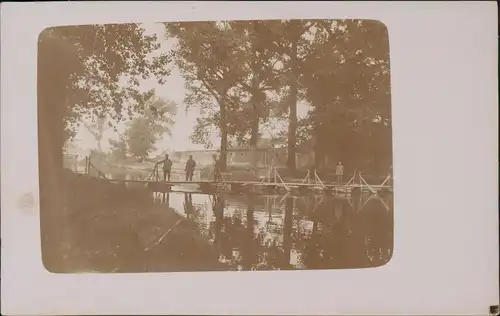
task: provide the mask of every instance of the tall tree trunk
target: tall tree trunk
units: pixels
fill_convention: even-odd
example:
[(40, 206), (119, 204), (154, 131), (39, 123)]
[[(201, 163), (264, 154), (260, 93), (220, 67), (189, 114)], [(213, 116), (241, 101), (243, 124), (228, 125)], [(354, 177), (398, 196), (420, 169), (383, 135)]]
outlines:
[(252, 122), (251, 131), (250, 146), (252, 161), (251, 160), (252, 167), (256, 170), (257, 170), (259, 162), (258, 142), (259, 136), (258, 132), (259, 126), (259, 119), (257, 116)]
[(257, 148), (259, 137), (259, 125), (260, 121), (258, 116), (256, 115), (258, 114), (254, 114), (254, 117), (251, 124), (251, 136), (249, 144), (251, 148)]
[(57, 46), (46, 43), (39, 45), (38, 64), (38, 143), (40, 206), (40, 221), (42, 237), (42, 260), (46, 269), (53, 272), (59, 272), (63, 270), (59, 245), (62, 240), (63, 234), (61, 228), (67, 226), (67, 223), (61, 222), (61, 214), (64, 200), (63, 167), (63, 149), (65, 140), (64, 125), (64, 113), (66, 86), (69, 73), (64, 64), (60, 63), (62, 53)]
[(323, 168), (324, 166), (326, 154), (329, 146), (326, 122), (328, 119), (326, 111), (326, 107), (323, 105), (319, 105), (316, 107), (315, 124), (316, 143), (315, 146), (315, 168)]
[[(227, 114), (226, 103), (224, 99), (223, 99), (219, 101), (220, 105), (220, 126), (221, 136), (220, 153), (221, 171), (226, 171), (227, 167), (227, 157), (228, 141), (227, 118)], [(225, 96), (225, 92), (223, 95)]]
[(320, 140), (321, 136), (316, 136), (316, 142), (314, 152), (314, 167), (317, 168), (321, 168), (322, 162), (324, 158), (324, 152), (320, 144), (321, 144)]
[[(258, 162), (258, 157), (257, 148), (259, 136), (259, 125), (260, 121), (259, 110), (260, 104), (259, 99), (257, 95), (259, 85), (257, 75), (255, 70), (253, 71), (252, 88), (253, 92), (252, 99), (252, 114), (251, 129), (250, 148), (252, 152), (252, 164), (254, 168), (257, 168)], [(255, 64), (255, 62), (252, 63)]]
[(253, 29), (253, 33), (251, 47), (251, 52), (252, 56), (251, 65), (252, 77), (251, 86), (252, 92), (251, 96), (252, 108), (251, 135), (250, 141), (250, 145), (252, 160), (252, 165), (256, 170), (258, 163), (258, 159), (257, 146), (259, 135), (260, 114), (259, 110), (261, 106), (261, 102), (259, 92), (260, 83), (260, 79), (258, 76), (258, 65), (256, 45), (257, 38), (255, 32), (258, 21), (252, 21)]
[(97, 128), (98, 126), (97, 133), (98, 133), (97, 140), (97, 144), (99, 152), (103, 152), (102, 149), (102, 141), (104, 137), (105, 127), (106, 121), (106, 117), (100, 117), (97, 121)]
[(296, 170), (296, 139), (297, 117), (297, 110), (298, 88), (298, 66), (297, 45), (297, 41), (293, 41), (292, 45), (291, 54), (291, 74), (292, 72), (290, 87), (291, 89), (290, 94), (289, 115), (288, 138), (288, 152), (287, 165), (288, 169), (292, 170)]

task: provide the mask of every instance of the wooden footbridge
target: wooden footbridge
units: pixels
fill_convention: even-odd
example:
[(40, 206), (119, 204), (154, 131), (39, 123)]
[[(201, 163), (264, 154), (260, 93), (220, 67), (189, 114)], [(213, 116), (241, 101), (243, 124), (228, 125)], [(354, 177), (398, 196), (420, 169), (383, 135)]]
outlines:
[(150, 190), (157, 193), (182, 192), (196, 192), (210, 194), (226, 192), (245, 194), (307, 194), (314, 193), (348, 195), (364, 193), (375, 194), (383, 192), (392, 192), (392, 185), (388, 184), (393, 180), (389, 174), (381, 184), (368, 184), (359, 171), (355, 171), (351, 178), (345, 183), (329, 183), (322, 181), (316, 172), (309, 171), (306, 177), (300, 182), (294, 182), (284, 181), (275, 167), (269, 167), (267, 174), (261, 181), (248, 181), (226, 180), (224, 178), (225, 173), (221, 174), (218, 181), (212, 180), (182, 181), (167, 181), (160, 179), (160, 172), (157, 165), (146, 180), (109, 179), (89, 162), (89, 166), (85, 169), (87, 174), (91, 168), (96, 169), (98, 177), (104, 180), (115, 183), (132, 184), (143, 184)]

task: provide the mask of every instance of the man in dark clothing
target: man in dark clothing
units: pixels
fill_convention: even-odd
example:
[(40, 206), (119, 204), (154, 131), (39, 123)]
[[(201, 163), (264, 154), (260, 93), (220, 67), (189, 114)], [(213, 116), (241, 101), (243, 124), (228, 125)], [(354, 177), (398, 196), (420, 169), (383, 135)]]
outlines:
[(339, 161), (336, 167), (336, 170), (337, 182), (342, 182), (343, 178), (344, 170), (344, 166), (341, 161)]
[(193, 176), (196, 165), (196, 163), (194, 160), (192, 155), (189, 155), (189, 159), (187, 160), (185, 168), (186, 176), (186, 181), (191, 181), (193, 180)]
[(213, 173), (214, 177), (214, 181), (217, 182), (220, 180), (221, 176), (220, 171), (221, 173), (221, 163), (220, 158), (215, 155), (214, 156), (214, 171)]
[(169, 156), (170, 155), (166, 154), (164, 159), (159, 162), (156, 163), (156, 165), (164, 164), (163, 165), (163, 175), (164, 181), (166, 181), (168, 175), (168, 181), (170, 181), (171, 175), (172, 162), (169, 158)]

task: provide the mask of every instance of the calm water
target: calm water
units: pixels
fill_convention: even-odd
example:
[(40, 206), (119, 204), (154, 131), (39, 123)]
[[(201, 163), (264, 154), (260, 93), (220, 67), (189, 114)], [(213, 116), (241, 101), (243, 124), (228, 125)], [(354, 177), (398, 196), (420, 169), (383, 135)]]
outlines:
[[(81, 271), (116, 272), (148, 272), (255, 270), (313, 269), (335, 269), (364, 268), (382, 266), (390, 260), (393, 250), (393, 222), (392, 195), (376, 196), (339, 197), (314, 195), (305, 196), (219, 195), (174, 192), (166, 194), (150, 193), (143, 184), (131, 183), (125, 191), (120, 189), (113, 193), (98, 193), (106, 198), (90, 198), (82, 195), (74, 208), (63, 235), (61, 252), (64, 259), (62, 271), (71, 273)], [(189, 191), (189, 185), (174, 190)]]
[(198, 233), (204, 237), (218, 255), (218, 262), (226, 266), (230, 270), (312, 269), (355, 268), (380, 266), (388, 262), (392, 254), (393, 240), (393, 228), (392, 197), (363, 196), (356, 199), (315, 196), (294, 197), (290, 196), (211, 196), (200, 194), (178, 193), (154, 194), (155, 203), (164, 207), (166, 211), (173, 211), (182, 217), (182, 221), (188, 221), (194, 224)]

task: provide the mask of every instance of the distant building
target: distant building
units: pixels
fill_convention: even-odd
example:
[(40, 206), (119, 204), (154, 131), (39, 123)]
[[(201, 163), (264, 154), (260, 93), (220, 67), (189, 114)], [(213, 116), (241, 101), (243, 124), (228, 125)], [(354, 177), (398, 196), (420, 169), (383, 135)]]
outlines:
[[(286, 165), (287, 157), (287, 143), (275, 141), (265, 138), (264, 138), (259, 141), (257, 148), (252, 149), (248, 147), (235, 147), (227, 149), (227, 161), (228, 165), (254, 164), (254, 158), (258, 168), (268, 167), (271, 163), (275, 166), (279, 167), (283, 167)], [(200, 164), (205, 165), (209, 165), (213, 163), (213, 155), (215, 154), (220, 155), (220, 149), (207, 149), (205, 150), (177, 151), (172, 153), (172, 157), (181, 161), (187, 160), (190, 154)], [(309, 165), (314, 158), (309, 151), (305, 153), (298, 152), (296, 155), (297, 167), (301, 167)]]

